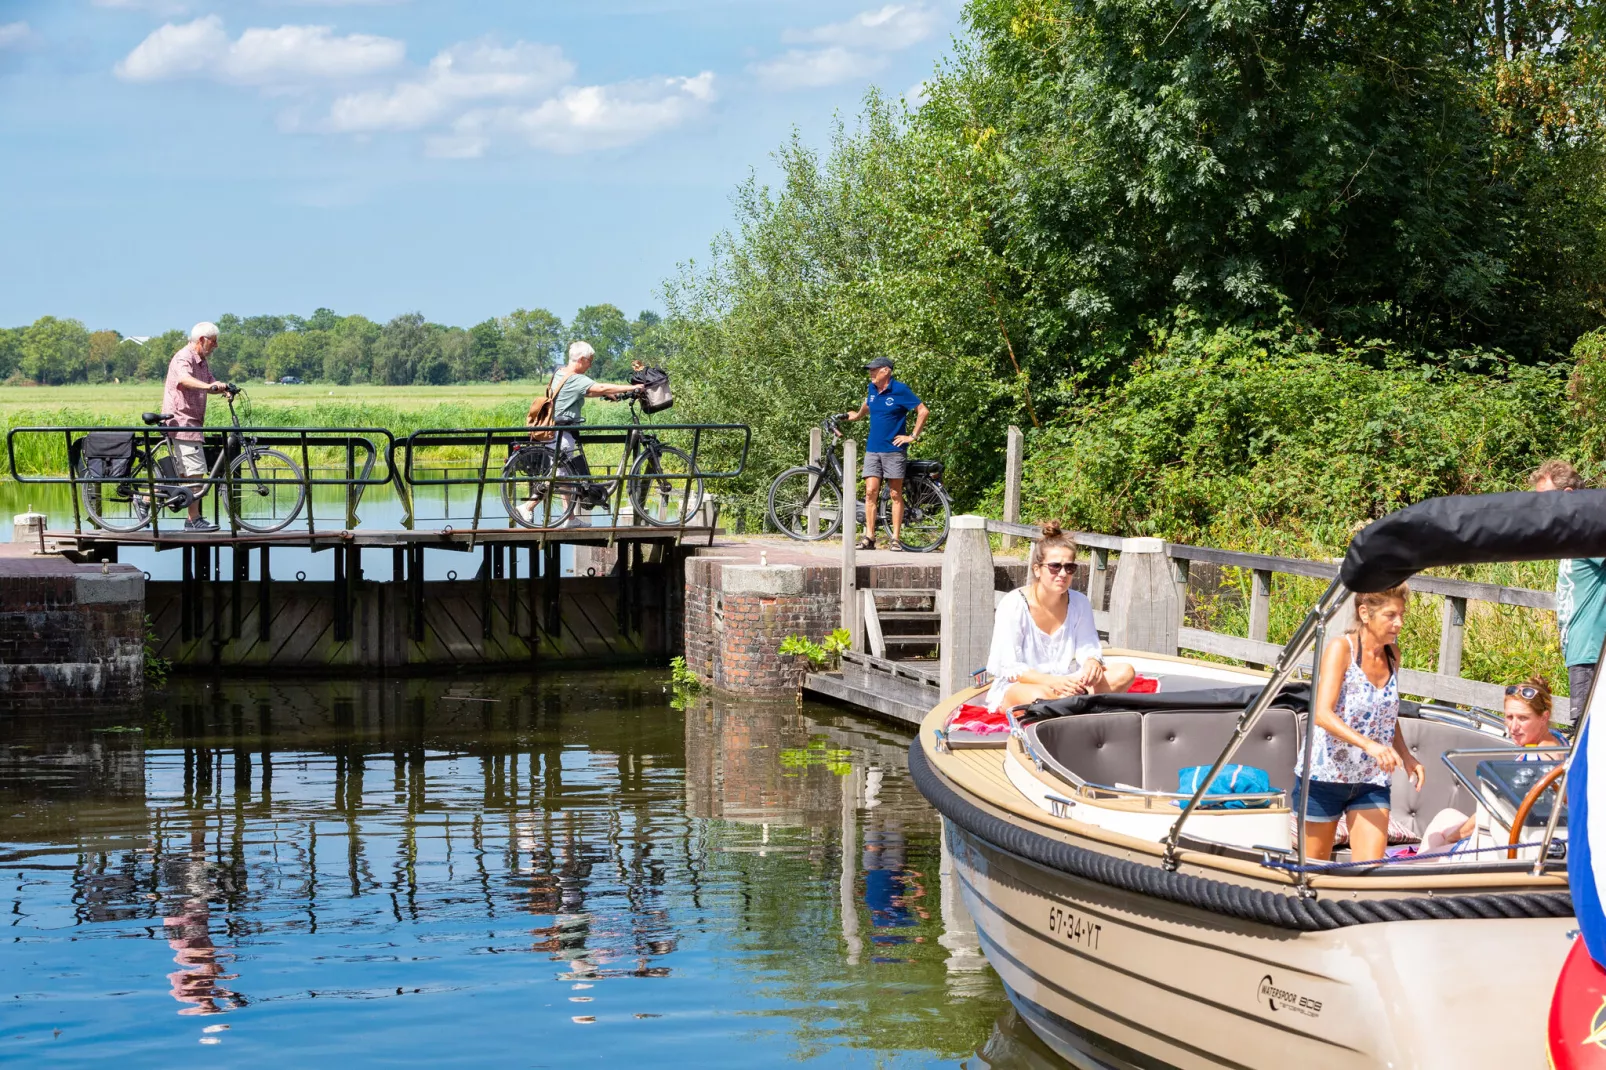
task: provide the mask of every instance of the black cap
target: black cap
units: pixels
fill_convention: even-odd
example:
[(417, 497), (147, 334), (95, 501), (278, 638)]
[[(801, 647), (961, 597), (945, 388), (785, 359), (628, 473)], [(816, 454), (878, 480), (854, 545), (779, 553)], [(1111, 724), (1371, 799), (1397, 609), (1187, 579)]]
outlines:
[(885, 368), (890, 370), (894, 368), (894, 364), (893, 360), (884, 356), (873, 358), (864, 366), (867, 371)]

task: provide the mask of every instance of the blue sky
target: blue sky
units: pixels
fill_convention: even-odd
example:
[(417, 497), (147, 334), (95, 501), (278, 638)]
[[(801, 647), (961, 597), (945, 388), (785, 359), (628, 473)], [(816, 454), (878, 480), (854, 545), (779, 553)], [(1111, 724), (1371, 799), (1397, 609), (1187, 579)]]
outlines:
[(0, 0), (0, 325), (24, 324), (49, 313), (140, 336), (226, 313), (308, 313), (320, 305), (381, 320), (415, 309), (440, 322), (468, 325), (519, 307), (546, 307), (567, 318), (582, 304), (613, 302), (630, 314), (659, 304), (657, 286), (684, 259), (705, 257), (710, 239), (731, 221), (730, 191), (797, 127), (811, 143), (824, 144), (835, 112), (853, 116), (868, 85), (905, 95), (928, 76), (958, 30), (959, 0), (538, 0)]

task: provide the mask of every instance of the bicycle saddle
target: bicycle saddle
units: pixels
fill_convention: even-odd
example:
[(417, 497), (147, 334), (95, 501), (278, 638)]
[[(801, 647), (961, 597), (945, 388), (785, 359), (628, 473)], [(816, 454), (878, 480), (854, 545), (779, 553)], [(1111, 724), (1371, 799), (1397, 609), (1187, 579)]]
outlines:
[(142, 421), (148, 425), (162, 425), (172, 418), (169, 414), (165, 414), (150, 412), (144, 412), (142, 415)]

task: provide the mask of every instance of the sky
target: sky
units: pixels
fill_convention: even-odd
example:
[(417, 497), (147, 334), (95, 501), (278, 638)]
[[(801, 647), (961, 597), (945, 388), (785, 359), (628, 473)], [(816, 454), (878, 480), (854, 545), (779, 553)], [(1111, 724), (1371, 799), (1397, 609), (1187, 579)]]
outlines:
[(567, 318), (583, 304), (614, 303), (630, 314), (663, 307), (658, 288), (685, 260), (706, 260), (710, 241), (733, 222), (731, 192), (751, 172), (773, 177), (770, 155), (796, 128), (810, 144), (826, 145), (835, 115), (852, 118), (869, 86), (914, 99), (960, 30), (956, 0), (282, 0), (0, 0), (0, 326), (22, 325), (49, 314), (141, 336), (224, 314), (309, 314), (319, 306), (382, 320), (416, 310), (437, 322), (466, 326), (517, 308), (545, 307)]

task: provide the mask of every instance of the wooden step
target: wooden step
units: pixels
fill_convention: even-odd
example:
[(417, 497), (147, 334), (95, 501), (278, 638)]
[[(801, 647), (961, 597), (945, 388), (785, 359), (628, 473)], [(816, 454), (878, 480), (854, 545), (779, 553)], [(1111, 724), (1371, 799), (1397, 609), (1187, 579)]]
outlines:
[(883, 622), (890, 621), (919, 621), (923, 622), (940, 621), (941, 617), (940, 612), (933, 610), (882, 610), (878, 609), (878, 616)]

